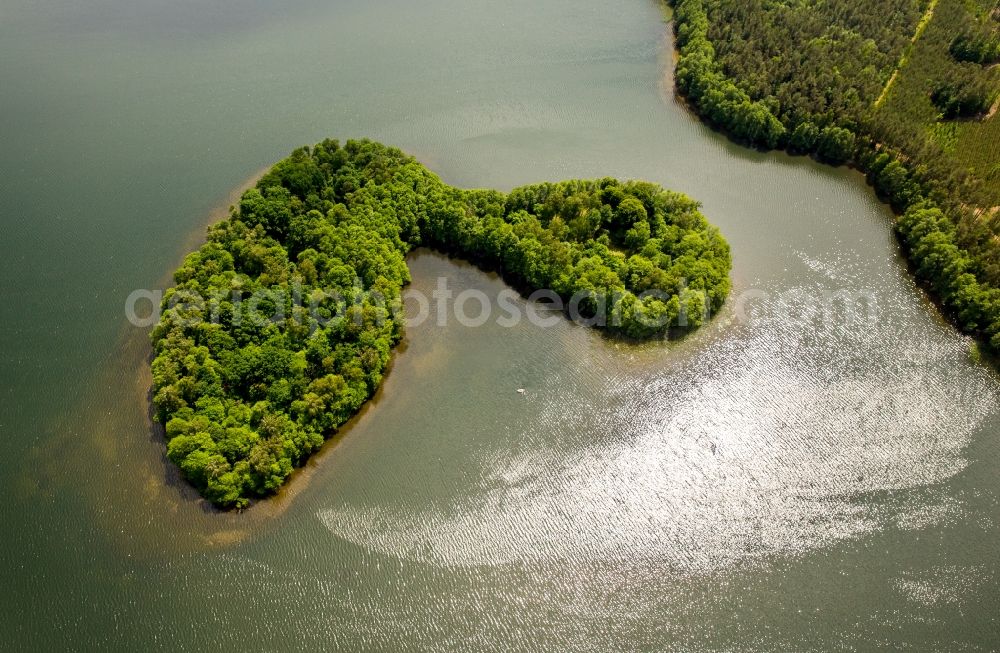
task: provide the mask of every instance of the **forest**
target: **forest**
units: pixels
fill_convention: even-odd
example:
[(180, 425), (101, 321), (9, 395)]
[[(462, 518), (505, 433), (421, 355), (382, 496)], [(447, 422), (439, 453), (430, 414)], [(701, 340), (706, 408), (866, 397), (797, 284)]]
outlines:
[(403, 336), (402, 290), (410, 281), (405, 256), (415, 246), (431, 247), (497, 272), (520, 290), (551, 289), (565, 299), (580, 297), (583, 313), (611, 335), (631, 339), (663, 337), (694, 329), (723, 304), (729, 291), (730, 251), (720, 232), (706, 221), (694, 200), (651, 183), (608, 179), (538, 184), (504, 192), (453, 188), (403, 152), (372, 141), (325, 142), (297, 150), (266, 173), (240, 200), (226, 220), (210, 228), (205, 245), (185, 258), (163, 299), (161, 319), (153, 331), (153, 397), (156, 419), (164, 425), (168, 457), (207, 500), (222, 508), (245, 507), (252, 499), (269, 495), (369, 399), (382, 382), (394, 347)]
[(877, 192), (898, 214), (897, 232), (914, 271), (958, 325), (1000, 353), (1000, 121), (996, 114), (1000, 80), (1000, 11), (995, 0), (830, 0), (826, 2), (771, 1), (675, 0), (673, 4), (678, 60), (675, 79), (678, 90), (703, 119), (741, 143), (764, 149), (783, 149), (834, 164), (850, 164), (864, 171)]

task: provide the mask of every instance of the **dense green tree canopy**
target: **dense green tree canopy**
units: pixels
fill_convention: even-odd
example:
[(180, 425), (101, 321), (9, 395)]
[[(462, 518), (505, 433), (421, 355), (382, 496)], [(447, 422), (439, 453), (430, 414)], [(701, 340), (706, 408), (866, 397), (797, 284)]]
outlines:
[(743, 143), (765, 148), (783, 148), (835, 164), (850, 163), (862, 168), (880, 196), (902, 214), (897, 228), (915, 270), (961, 327), (1000, 349), (1000, 214), (1000, 115), (997, 111), (1000, 70), (990, 65), (1000, 59), (1000, 13), (995, 0), (829, 0), (821, 3), (790, 0), (673, 0), (678, 56), (676, 85), (703, 118)]
[(376, 391), (382, 380), (393, 348), (402, 336), (401, 294), (410, 277), (404, 257), (412, 246), (429, 246), (501, 272), (506, 279), (523, 290), (550, 289), (567, 301), (576, 298), (588, 323), (627, 338), (650, 338), (695, 328), (724, 302), (729, 290), (730, 253), (722, 235), (704, 219), (693, 200), (650, 183), (607, 179), (538, 184), (503, 193), (487, 190), (462, 190), (444, 184), (426, 168), (398, 150), (368, 141), (327, 142), (301, 149), (274, 166), (240, 201), (228, 220), (210, 228), (206, 244), (187, 257), (174, 276), (176, 285), (165, 294), (161, 320), (152, 335), (156, 355), (152, 365), (157, 419), (165, 425), (168, 456), (209, 501), (227, 508), (271, 493)]

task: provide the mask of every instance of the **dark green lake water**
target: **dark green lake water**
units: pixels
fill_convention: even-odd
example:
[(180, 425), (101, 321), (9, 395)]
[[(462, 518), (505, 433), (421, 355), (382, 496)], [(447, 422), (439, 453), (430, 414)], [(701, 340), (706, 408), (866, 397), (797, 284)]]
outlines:
[[(890, 228), (891, 217), (857, 175), (800, 159), (739, 149), (701, 125), (674, 100), (669, 75), (671, 48), (660, 8), (650, 0), (510, 2), (218, 1), (0, 1), (0, 476), (0, 631), (3, 648), (449, 650), (816, 650), (992, 650), (1000, 646), (998, 574), (1000, 389), (988, 370), (969, 361), (969, 343), (943, 322), (907, 275)], [(417, 155), (451, 184), (505, 189), (533, 181), (609, 175), (653, 180), (696, 197), (733, 246), (735, 298), (711, 326), (680, 342), (636, 347), (612, 343), (578, 325), (413, 327), (377, 400), (278, 497), (239, 515), (207, 511), (168, 466), (147, 414), (148, 345), (123, 315), (129, 291), (161, 286), (230, 190), (293, 148), (328, 137), (374, 137)], [(498, 279), (425, 251), (411, 257), (415, 288), (430, 291), (442, 275), (457, 289), (504, 290)], [(865, 299), (861, 315), (843, 301), (818, 314), (815, 299), (832, 295)]]

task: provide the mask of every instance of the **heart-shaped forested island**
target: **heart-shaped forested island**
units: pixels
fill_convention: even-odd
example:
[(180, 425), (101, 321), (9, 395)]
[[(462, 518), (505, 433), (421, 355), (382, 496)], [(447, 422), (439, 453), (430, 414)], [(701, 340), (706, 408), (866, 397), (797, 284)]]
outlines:
[(156, 418), (165, 425), (168, 456), (205, 498), (220, 507), (242, 507), (273, 492), (376, 391), (403, 330), (402, 291), (410, 279), (404, 256), (415, 246), (429, 246), (499, 273), (521, 291), (546, 290), (550, 300), (562, 302), (569, 317), (627, 339), (660, 338), (694, 329), (721, 306), (729, 292), (730, 251), (719, 230), (707, 222), (692, 199), (647, 182), (606, 179), (538, 184), (503, 193), (492, 190), (465, 190), (449, 186), (409, 155), (372, 141), (326, 141), (279, 162), (243, 195), (230, 218), (210, 228), (206, 244), (187, 257), (174, 276), (176, 285), (164, 295), (161, 320), (152, 333), (155, 355), (152, 365)]

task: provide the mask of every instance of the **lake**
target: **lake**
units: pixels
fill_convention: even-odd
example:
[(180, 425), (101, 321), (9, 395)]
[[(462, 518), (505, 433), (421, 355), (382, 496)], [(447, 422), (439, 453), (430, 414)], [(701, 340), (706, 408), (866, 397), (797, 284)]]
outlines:
[[(892, 232), (892, 216), (856, 173), (777, 153), (764, 154), (738, 147), (699, 123), (672, 94), (670, 28), (657, 2), (633, 0), (611, 7), (595, 0), (261, 2), (7, 0), (0, 8), (0, 225), (0, 398), (2, 512), (0, 622), (10, 648), (429, 650), (746, 650), (993, 649), (1000, 646), (997, 542), (1000, 536), (1000, 385), (909, 277)], [(733, 297), (713, 323), (679, 342), (626, 345), (564, 320), (548, 327), (425, 323), (410, 329), (378, 397), (277, 496), (241, 514), (213, 512), (178, 478), (149, 419), (149, 340), (125, 320), (125, 297), (136, 288), (159, 288), (250, 178), (294, 148), (326, 138), (371, 137), (407, 150), (455, 186), (502, 189), (544, 180), (609, 176), (647, 179), (693, 196), (733, 246)], [(439, 279), (495, 297), (507, 286), (470, 265), (420, 249), (409, 257), (415, 289), (431, 292)]]

